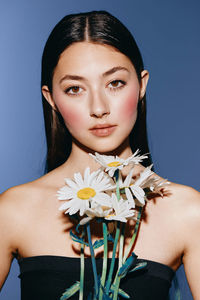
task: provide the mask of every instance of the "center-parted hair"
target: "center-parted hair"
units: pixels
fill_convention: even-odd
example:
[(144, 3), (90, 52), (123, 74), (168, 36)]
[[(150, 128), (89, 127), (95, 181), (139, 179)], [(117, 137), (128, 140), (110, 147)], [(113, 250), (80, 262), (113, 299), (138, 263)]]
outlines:
[[(73, 14), (65, 16), (53, 29), (47, 41), (43, 52), (42, 61), (42, 67), (41, 86), (46, 85), (52, 93), (52, 81), (55, 68), (63, 51), (69, 46), (77, 42), (83, 42), (85, 41), (100, 44), (106, 44), (111, 46), (125, 55), (130, 59), (136, 71), (139, 83), (141, 80), (141, 72), (144, 68), (143, 61), (138, 47), (132, 35), (126, 27), (115, 17), (105, 11), (93, 11), (85, 13)], [(43, 96), (43, 105), (45, 124), (47, 143), (47, 171), (52, 170), (66, 161), (71, 151), (72, 141), (71, 135), (66, 127), (63, 119), (60, 113), (52, 108)], [(146, 96), (142, 100), (138, 101), (138, 113), (135, 125), (129, 136), (131, 149), (134, 153), (138, 148), (141, 150), (140, 154), (149, 153), (146, 124)], [(143, 161), (143, 165), (148, 167), (152, 162), (150, 153), (149, 158)]]

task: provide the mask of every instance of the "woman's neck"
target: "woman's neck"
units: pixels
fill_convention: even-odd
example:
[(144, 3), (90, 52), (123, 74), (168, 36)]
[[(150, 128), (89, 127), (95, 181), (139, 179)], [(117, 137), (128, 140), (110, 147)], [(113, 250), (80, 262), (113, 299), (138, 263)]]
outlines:
[[(62, 165), (62, 171), (66, 173), (74, 174), (75, 172), (79, 172), (83, 174), (86, 167), (90, 167), (91, 172), (92, 171), (96, 171), (100, 166), (89, 154), (90, 153), (94, 154), (95, 151), (89, 151), (89, 149), (85, 149), (83, 148), (76, 144), (78, 143), (73, 142), (72, 145), (72, 150), (70, 155), (66, 162)], [(125, 143), (119, 147), (119, 148), (112, 152), (106, 153), (99, 153), (101, 154), (118, 156), (121, 158), (125, 159), (132, 155), (133, 153), (129, 144), (126, 140)], [(135, 166), (135, 172), (136, 174), (144, 168), (141, 164)], [(125, 169), (124, 167), (124, 175), (127, 175), (129, 171), (130, 167), (126, 167)]]

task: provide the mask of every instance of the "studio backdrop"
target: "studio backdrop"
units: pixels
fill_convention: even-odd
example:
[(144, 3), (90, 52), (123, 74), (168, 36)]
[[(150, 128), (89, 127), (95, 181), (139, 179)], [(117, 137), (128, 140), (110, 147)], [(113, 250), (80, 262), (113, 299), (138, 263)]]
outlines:
[[(150, 76), (147, 91), (147, 118), (149, 142), (156, 174), (175, 182), (191, 186), (200, 191), (199, 168), (200, 141), (199, 136), (200, 127), (199, 122), (200, 105), (199, 92), (199, 77), (200, 63), (199, 59), (200, 47), (200, 17), (200, 2), (196, 0), (189, 1), (179, 0), (164, 1), (156, 0), (127, 0), (123, 1), (103, 0), (99, 1), (89, 0), (45, 0), (41, 1), (9, 0), (0, 0), (0, 99), (1, 103), (0, 130), (0, 193), (12, 186), (24, 183), (42, 176), (44, 169), (46, 146), (40, 88), (41, 58), (44, 45), (49, 34), (56, 23), (66, 14), (96, 10), (106, 10), (120, 19), (133, 34), (139, 46), (144, 60), (145, 68), (149, 70)], [(3, 300), (20, 299), (19, 270), (16, 260), (14, 260), (10, 273), (0, 295)], [(192, 300), (184, 273), (182, 266), (177, 273), (183, 300)], [(173, 299), (173, 285), (170, 293)]]

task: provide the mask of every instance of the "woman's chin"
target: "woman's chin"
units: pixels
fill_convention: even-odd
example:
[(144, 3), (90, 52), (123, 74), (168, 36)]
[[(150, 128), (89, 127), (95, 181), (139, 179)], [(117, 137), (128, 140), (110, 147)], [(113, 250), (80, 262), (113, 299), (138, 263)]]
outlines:
[(127, 138), (124, 142), (123, 140), (122, 143), (104, 142), (93, 144), (86, 144), (88, 143), (82, 144), (77, 140), (75, 141), (74, 139), (75, 144), (80, 148), (86, 152), (91, 153), (97, 152), (101, 154), (110, 155), (120, 155), (127, 147), (130, 148), (129, 143)]

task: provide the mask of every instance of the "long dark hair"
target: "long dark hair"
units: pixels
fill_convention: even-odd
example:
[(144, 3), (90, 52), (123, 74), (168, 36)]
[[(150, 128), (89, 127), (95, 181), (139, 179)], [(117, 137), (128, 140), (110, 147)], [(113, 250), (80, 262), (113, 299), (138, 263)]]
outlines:
[[(71, 14), (66, 16), (55, 26), (48, 39), (45, 46), (42, 59), (42, 71), (41, 86), (46, 85), (48, 86), (50, 92), (52, 92), (52, 81), (54, 70), (61, 54), (67, 47), (76, 42), (87, 41), (100, 44), (107, 44), (117, 49), (128, 57), (131, 61), (135, 68), (139, 83), (141, 80), (141, 72), (144, 68), (143, 61), (137, 45), (133, 37), (127, 28), (116, 18), (106, 11), (92, 11), (87, 13)], [(60, 113), (53, 109), (43, 96), (43, 105), (47, 143), (47, 172), (57, 167), (66, 161), (71, 151), (72, 141), (71, 135), (67, 129)], [(132, 151), (135, 152), (138, 148), (142, 151), (139, 154), (150, 153), (148, 144), (146, 122), (146, 96), (142, 100), (138, 101), (138, 113), (136, 122), (130, 136), (130, 143)], [(152, 162), (151, 155), (149, 154), (148, 159), (144, 160), (143, 165), (148, 167)]]

